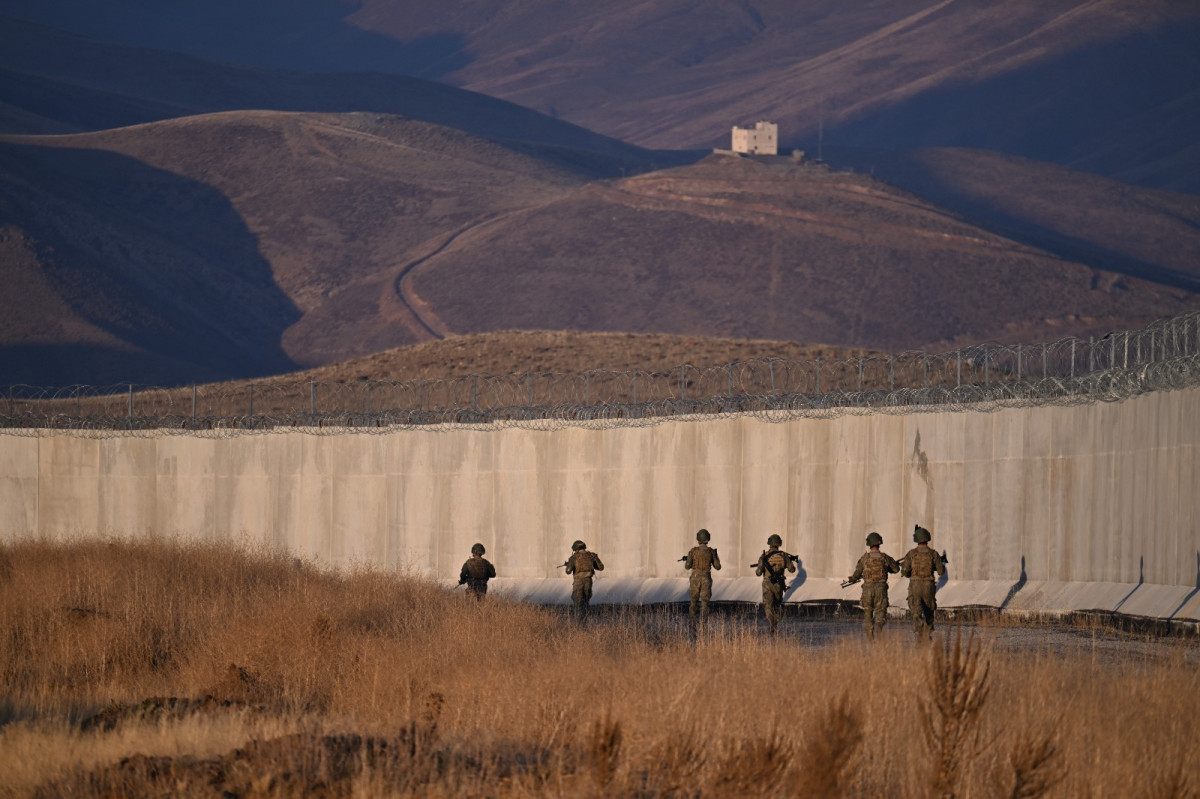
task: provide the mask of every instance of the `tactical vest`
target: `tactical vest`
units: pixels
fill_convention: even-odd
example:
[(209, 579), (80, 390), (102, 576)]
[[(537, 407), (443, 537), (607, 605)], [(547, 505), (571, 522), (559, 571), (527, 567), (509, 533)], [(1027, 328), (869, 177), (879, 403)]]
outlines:
[(865, 582), (882, 582), (886, 581), (886, 567), (885, 556), (880, 552), (873, 551), (866, 553), (862, 568), (862, 574)]
[(570, 559), (574, 574), (578, 576), (589, 576), (593, 574), (594, 570), (594, 560), (592, 554), (585, 550), (581, 550), (574, 553)]
[(698, 546), (693, 548), (691, 555), (692, 570), (696, 571), (711, 571), (713, 560), (714, 550), (706, 546)]
[(767, 568), (767, 576), (773, 580), (780, 580), (784, 579), (783, 575), (787, 565), (788, 559), (781, 551), (776, 550), (768, 553), (765, 559)]
[(482, 558), (471, 557), (466, 563), (466, 570), (470, 579), (474, 581), (486, 581), (489, 577), (489, 571), (487, 562)]
[(912, 553), (910, 559), (911, 575), (911, 579), (932, 580), (934, 573), (934, 552), (931, 548), (925, 547), (918, 547)]

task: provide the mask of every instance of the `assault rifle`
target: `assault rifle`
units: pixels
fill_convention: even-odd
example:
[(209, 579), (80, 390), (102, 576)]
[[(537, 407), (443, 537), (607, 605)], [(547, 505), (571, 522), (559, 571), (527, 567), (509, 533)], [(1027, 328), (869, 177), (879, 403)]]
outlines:
[(861, 582), (861, 578), (853, 580), (848, 579), (841, 582), (841, 588), (843, 589)]
[[(799, 562), (800, 558), (797, 556), (782, 550), (778, 550), (779, 553), (783, 555), (791, 561)], [(758, 568), (759, 564), (768, 553), (764, 549), (762, 557), (761, 555), (759, 561), (748, 565), (752, 568)]]

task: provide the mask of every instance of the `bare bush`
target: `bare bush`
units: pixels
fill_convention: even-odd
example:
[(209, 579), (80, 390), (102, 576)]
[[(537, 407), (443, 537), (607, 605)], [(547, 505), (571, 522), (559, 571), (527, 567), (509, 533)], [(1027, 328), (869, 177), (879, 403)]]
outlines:
[(922, 718), (924, 735), (933, 752), (931, 783), (936, 794), (944, 799), (955, 799), (961, 771), (966, 760), (976, 754), (981, 729), (980, 716), (989, 692), (988, 680), (990, 665), (982, 656), (981, 643), (973, 632), (965, 633), (961, 627), (956, 627), (951, 634), (945, 635), (931, 647), (926, 691), (915, 698)]

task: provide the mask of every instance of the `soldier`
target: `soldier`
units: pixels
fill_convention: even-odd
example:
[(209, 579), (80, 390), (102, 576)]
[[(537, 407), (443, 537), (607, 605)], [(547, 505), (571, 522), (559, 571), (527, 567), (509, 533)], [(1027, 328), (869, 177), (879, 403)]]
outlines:
[(884, 540), (878, 532), (872, 532), (865, 538), (869, 551), (861, 556), (852, 575), (846, 580), (850, 583), (862, 580), (863, 584), (860, 604), (864, 612), (864, 627), (869, 641), (874, 640), (876, 632), (882, 630), (886, 623), (888, 600), (888, 574), (898, 572), (900, 567), (896, 560), (879, 550)]
[(597, 554), (587, 551), (585, 542), (577, 540), (572, 543), (572, 553), (565, 563), (566, 573), (574, 576), (572, 594), (575, 621), (582, 626), (586, 623), (592, 591), (593, 573), (604, 569), (604, 566)]
[(936, 608), (935, 591), (935, 575), (945, 575), (945, 565), (942, 558), (937, 551), (928, 546), (931, 536), (931, 532), (919, 525), (915, 525), (913, 539), (918, 545), (906, 553), (900, 561), (901, 575), (910, 578), (908, 594), (908, 605), (913, 624), (914, 632), (919, 640), (928, 640), (934, 627), (934, 616)]
[(471, 549), (471, 556), (462, 566), (459, 577), (459, 585), (466, 584), (469, 592), (474, 595), (477, 600), (482, 600), (487, 591), (487, 583), (489, 579), (496, 577), (495, 566), (483, 557), (486, 551), (483, 543), (475, 543)]
[(763, 552), (755, 566), (755, 575), (763, 577), (762, 590), (764, 612), (769, 623), (771, 635), (776, 634), (781, 615), (782, 601), (786, 586), (786, 572), (796, 572), (795, 557), (781, 550), (782, 540), (778, 534), (771, 534), (767, 540), (768, 549)]
[(700, 529), (696, 535), (697, 545), (688, 552), (684, 559), (684, 568), (691, 571), (689, 578), (689, 619), (693, 632), (697, 627), (697, 616), (701, 630), (705, 626), (709, 612), (709, 605), (712, 589), (712, 569), (721, 570), (721, 564), (717, 549), (709, 547), (710, 533), (705, 529)]

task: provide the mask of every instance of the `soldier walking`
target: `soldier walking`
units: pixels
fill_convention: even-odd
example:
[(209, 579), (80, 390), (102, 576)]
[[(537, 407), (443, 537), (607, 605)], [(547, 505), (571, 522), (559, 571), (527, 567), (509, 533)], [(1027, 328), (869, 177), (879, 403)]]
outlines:
[(866, 544), (870, 550), (861, 556), (852, 575), (847, 579), (847, 583), (863, 582), (860, 604), (864, 612), (864, 628), (869, 640), (874, 640), (877, 631), (882, 631), (886, 623), (888, 603), (888, 574), (900, 571), (900, 566), (896, 560), (880, 550), (883, 540), (881, 535), (876, 532), (870, 532), (866, 538)]
[(909, 578), (908, 605), (913, 625), (914, 632), (919, 640), (928, 640), (934, 628), (936, 575), (945, 575), (945, 565), (939, 553), (928, 545), (931, 539), (931, 532), (919, 525), (915, 525), (913, 539), (918, 545), (906, 553), (900, 561), (901, 575)]
[(712, 590), (712, 569), (721, 570), (721, 563), (717, 550), (708, 546), (712, 535), (705, 529), (700, 529), (696, 535), (697, 545), (690, 549), (684, 559), (684, 569), (690, 571), (689, 580), (689, 621), (693, 631), (697, 630), (697, 619), (702, 630), (705, 626), (707, 621)]
[(564, 565), (567, 574), (573, 575), (572, 599), (573, 603), (573, 615), (577, 623), (582, 626), (586, 623), (592, 591), (593, 576), (595, 571), (602, 571), (605, 567), (597, 554), (588, 551), (584, 542), (576, 539), (572, 545), (572, 553)]
[(786, 572), (796, 572), (795, 557), (781, 550), (782, 540), (778, 534), (771, 534), (767, 540), (768, 548), (760, 556), (755, 568), (755, 574), (762, 577), (762, 591), (764, 612), (770, 627), (770, 633), (775, 636), (781, 616), (783, 596), (786, 588)]
[(475, 543), (471, 549), (471, 556), (461, 567), (458, 585), (466, 584), (468, 592), (474, 595), (477, 600), (482, 600), (487, 592), (487, 584), (489, 579), (496, 577), (496, 572), (493, 564), (483, 557), (486, 551), (483, 543)]

